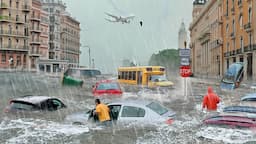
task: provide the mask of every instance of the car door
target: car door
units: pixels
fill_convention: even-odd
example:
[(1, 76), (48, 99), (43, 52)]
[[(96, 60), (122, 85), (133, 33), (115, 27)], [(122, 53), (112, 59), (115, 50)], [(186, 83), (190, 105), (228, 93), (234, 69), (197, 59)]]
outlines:
[(139, 123), (145, 121), (146, 110), (143, 108), (135, 106), (122, 106), (122, 107), (118, 122), (126, 124), (127, 123)]
[(115, 122), (118, 121), (118, 118), (120, 114), (121, 106), (122, 105), (109, 105), (108, 108), (109, 106), (111, 120)]
[(50, 99), (48, 100), (47, 101), (47, 107), (49, 111), (54, 111), (59, 109), (67, 107), (59, 100), (57, 99)]

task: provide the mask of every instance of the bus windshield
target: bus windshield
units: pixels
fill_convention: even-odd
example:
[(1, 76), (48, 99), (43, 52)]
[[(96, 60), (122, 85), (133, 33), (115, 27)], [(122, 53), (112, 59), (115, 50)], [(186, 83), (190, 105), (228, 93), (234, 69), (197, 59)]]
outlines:
[(168, 81), (165, 75), (151, 75), (151, 81), (153, 82), (157, 82)]

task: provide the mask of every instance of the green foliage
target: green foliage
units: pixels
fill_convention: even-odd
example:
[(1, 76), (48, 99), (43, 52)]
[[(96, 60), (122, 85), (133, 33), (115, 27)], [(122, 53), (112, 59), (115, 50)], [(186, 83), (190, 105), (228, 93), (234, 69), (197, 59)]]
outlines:
[(178, 70), (179, 68), (180, 59), (179, 57), (179, 53), (178, 49), (167, 49), (163, 50), (158, 52), (160, 53), (154, 54), (153, 53), (149, 61), (149, 65), (154, 66), (152, 65), (158, 66), (162, 66), (166, 67), (168, 71), (173, 71), (173, 72)]

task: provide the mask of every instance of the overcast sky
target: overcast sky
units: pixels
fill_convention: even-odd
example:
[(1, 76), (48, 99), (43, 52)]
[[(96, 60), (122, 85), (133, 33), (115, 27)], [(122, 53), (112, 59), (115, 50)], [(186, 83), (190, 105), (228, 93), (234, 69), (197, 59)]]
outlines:
[[(192, 0), (63, 0), (67, 6), (67, 11), (81, 23), (81, 45), (90, 45), (92, 58), (94, 58), (96, 67), (103, 71), (108, 73), (112, 72), (116, 72), (116, 68), (121, 64), (123, 59), (127, 59), (134, 60), (138, 63), (146, 65), (152, 53), (156, 53), (160, 50), (170, 48), (178, 48), (178, 30), (183, 19), (187, 28), (192, 19)], [(107, 17), (103, 12), (108, 12), (117, 15), (128, 15), (132, 14), (136, 16), (134, 20), (130, 24), (112, 23), (105, 20)], [(80, 65), (88, 66), (88, 48), (82, 47), (82, 52), (80, 60)], [(139, 22), (143, 20), (143, 25), (141, 28)]]

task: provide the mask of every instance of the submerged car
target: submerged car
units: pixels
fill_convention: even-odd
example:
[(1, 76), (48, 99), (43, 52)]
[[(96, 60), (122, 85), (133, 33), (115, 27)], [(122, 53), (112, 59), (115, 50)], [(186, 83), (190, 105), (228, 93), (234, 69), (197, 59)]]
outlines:
[(255, 115), (251, 115), (243, 113), (242, 114), (236, 113), (237, 114), (231, 113), (225, 113), (221, 114), (209, 117), (203, 120), (204, 125), (205, 124), (222, 125), (227, 125), (241, 127), (256, 127), (256, 119)]
[(29, 111), (55, 111), (59, 109), (66, 108), (66, 105), (58, 99), (56, 98), (45, 96), (35, 96), (29, 95), (31, 96), (25, 96), (17, 98), (11, 99), (9, 105), (5, 108), (5, 112), (12, 112)]
[[(83, 86), (83, 85), (85, 81), (84, 82), (85, 79), (89, 80), (87, 79), (95, 77), (102, 74), (101, 73), (100, 71), (96, 69), (86, 68), (69, 68), (64, 74), (62, 81), (63, 86), (64, 85), (73, 86)], [(87, 81), (86, 81), (87, 83), (89, 82)]]
[(238, 63), (234, 63), (230, 65), (227, 71), (228, 72), (225, 72), (224, 76), (221, 81), (220, 86), (223, 90), (224, 89), (232, 90), (239, 87), (241, 82), (243, 78), (243, 72), (244, 67), (242, 62), (236, 62)]
[[(171, 124), (175, 116), (175, 112), (172, 111), (160, 104), (155, 102), (142, 100), (120, 100), (122, 101), (118, 101), (110, 103), (108, 105), (110, 112), (111, 119), (114, 123), (119, 124), (131, 123), (132, 122), (144, 124), (149, 124), (162, 123)], [(90, 110), (87, 112), (81, 112), (70, 115), (66, 117), (66, 121), (70, 122), (73, 124), (84, 124), (90, 122), (90, 121), (97, 122), (97, 118), (93, 113), (94, 110)]]
[(123, 92), (118, 82), (117, 82), (110, 80), (102, 80), (104, 81), (97, 82), (95, 86), (93, 86), (92, 92), (94, 96), (101, 96), (106, 95), (117, 96), (121, 96)]

